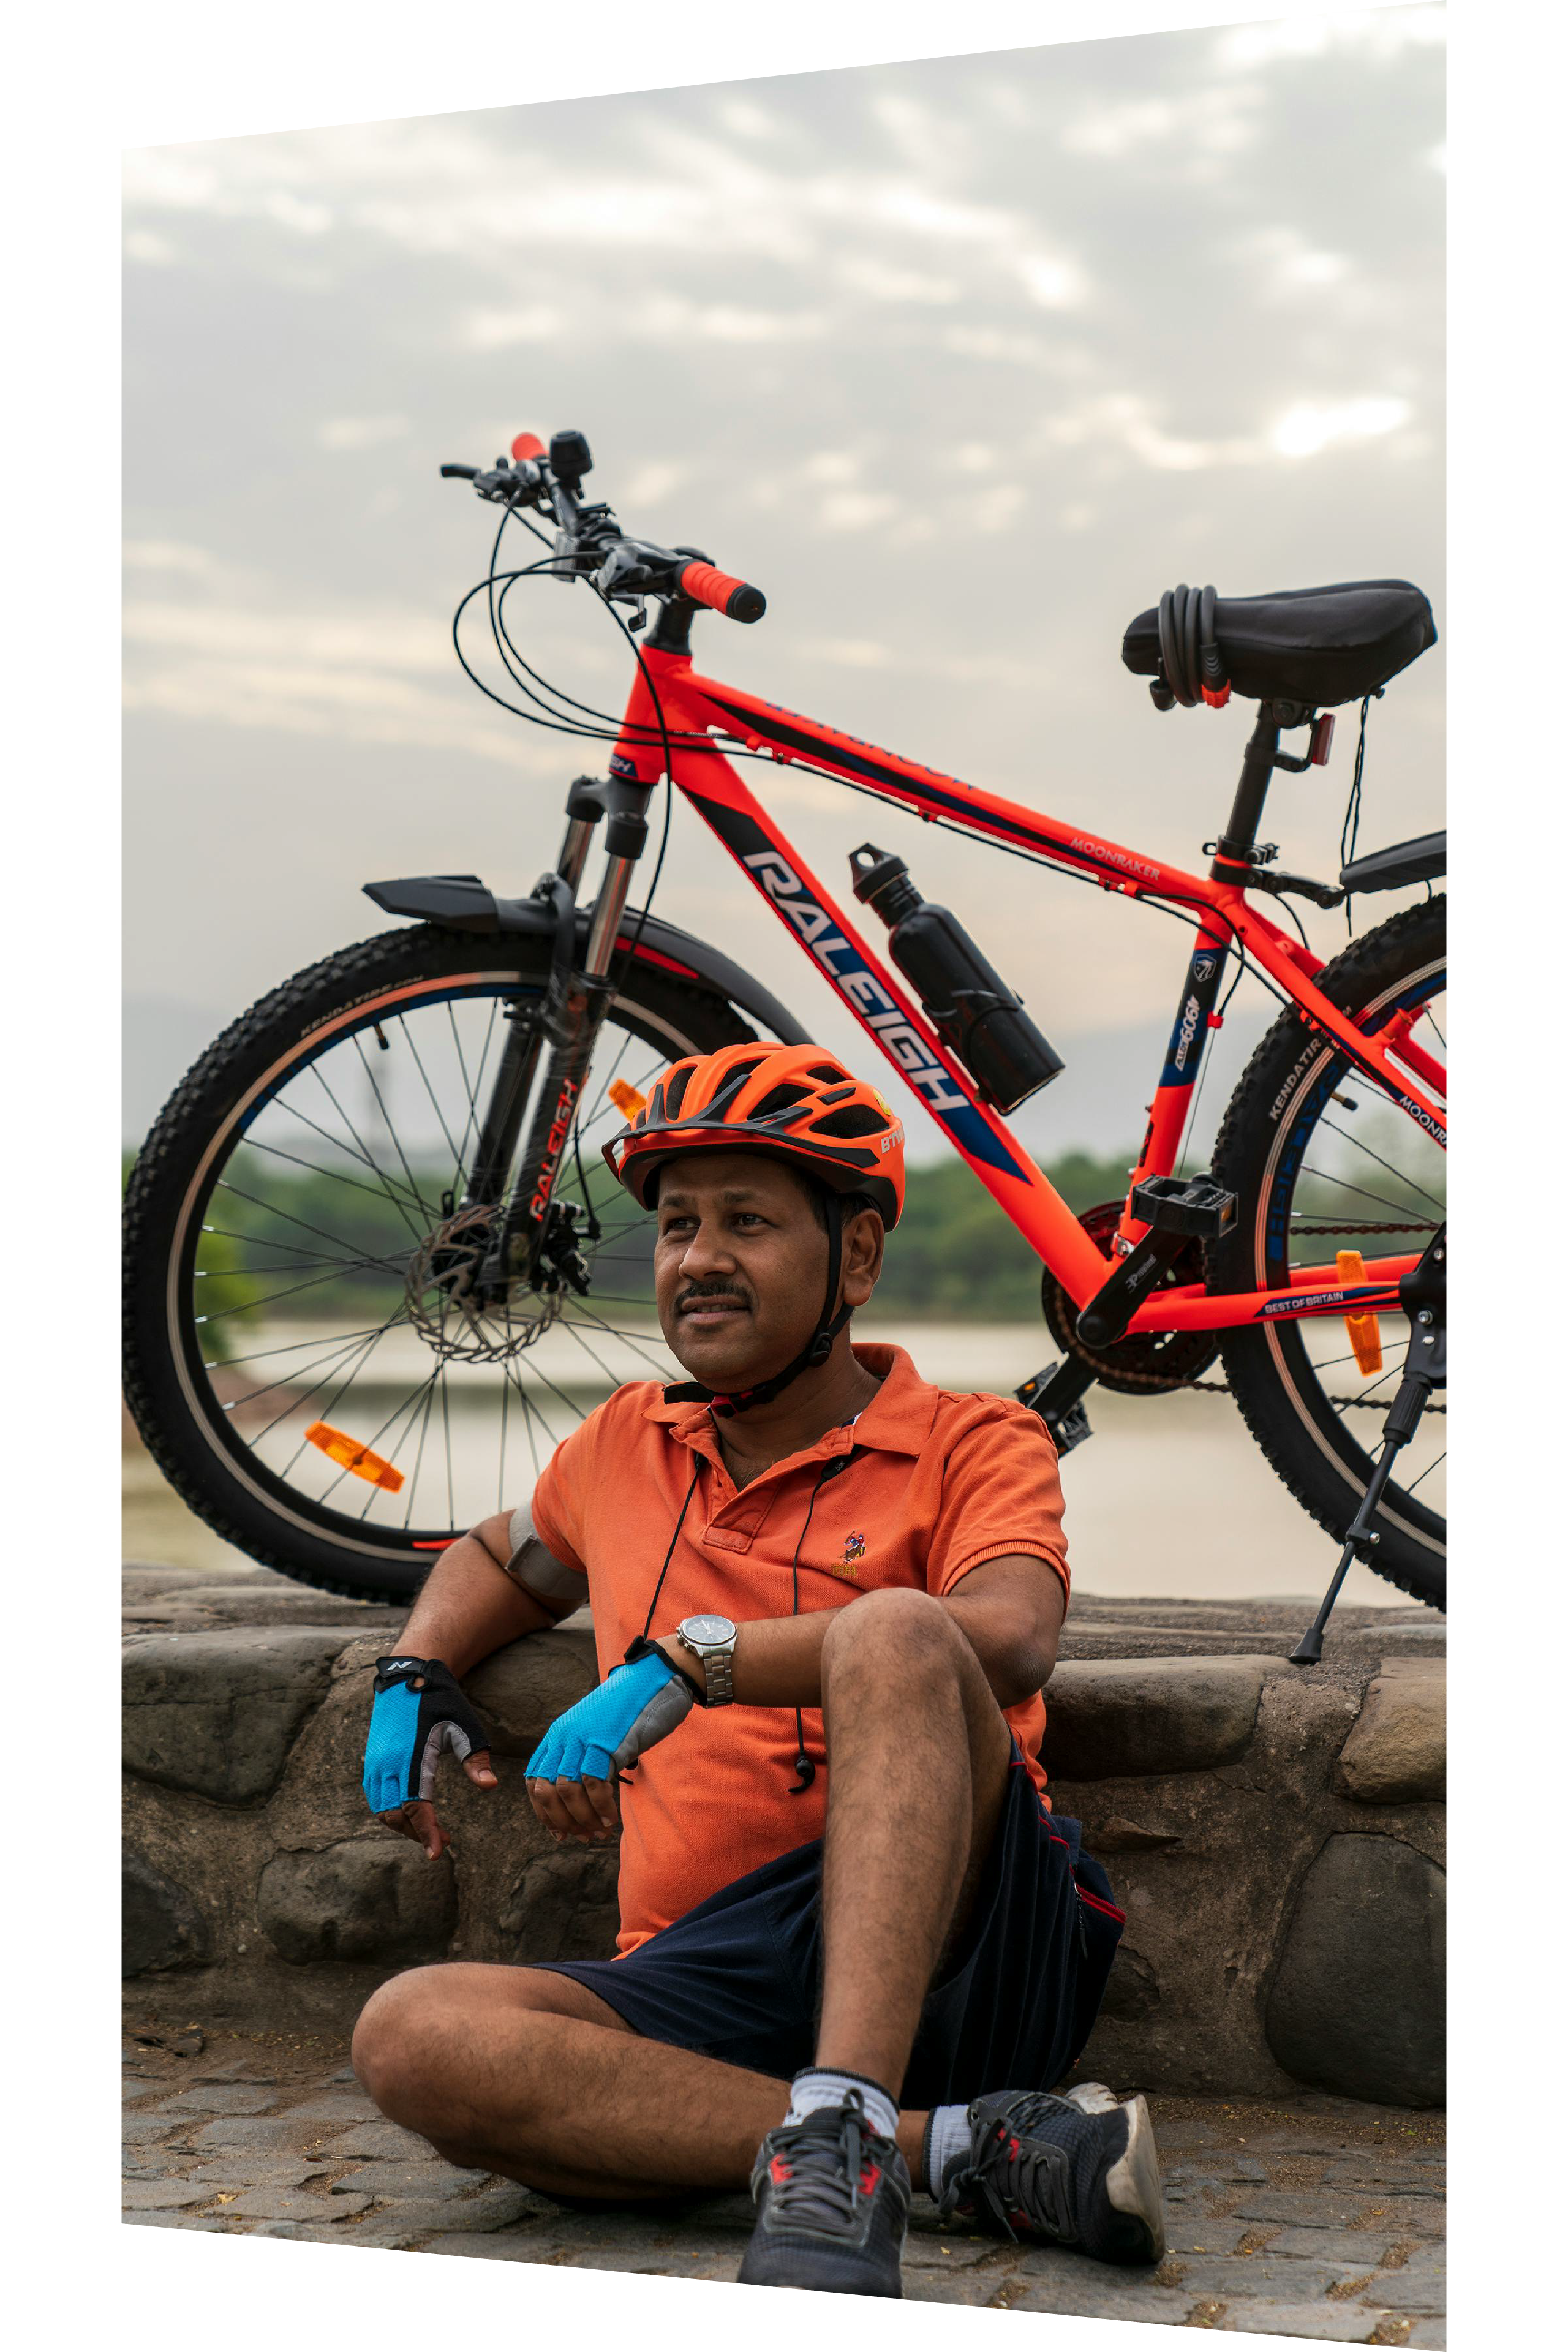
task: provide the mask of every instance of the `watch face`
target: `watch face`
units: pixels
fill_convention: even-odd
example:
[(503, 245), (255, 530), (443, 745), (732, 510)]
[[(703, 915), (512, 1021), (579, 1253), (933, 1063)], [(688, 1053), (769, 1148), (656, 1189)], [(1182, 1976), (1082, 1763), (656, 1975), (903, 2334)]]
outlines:
[(725, 1617), (714, 1614), (705, 1614), (687, 1618), (681, 1622), (679, 1633), (689, 1641), (707, 1643), (724, 1643), (732, 1639), (736, 1631), (733, 1622)]

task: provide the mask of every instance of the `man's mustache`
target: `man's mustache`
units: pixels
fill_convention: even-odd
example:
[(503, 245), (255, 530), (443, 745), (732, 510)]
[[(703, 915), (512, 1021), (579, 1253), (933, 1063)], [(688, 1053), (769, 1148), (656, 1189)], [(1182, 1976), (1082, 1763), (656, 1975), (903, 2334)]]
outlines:
[(679, 1316), (694, 1304), (725, 1302), (736, 1305), (749, 1311), (751, 1303), (745, 1294), (729, 1284), (720, 1280), (705, 1282), (693, 1282), (679, 1295), (675, 1303), (674, 1312)]

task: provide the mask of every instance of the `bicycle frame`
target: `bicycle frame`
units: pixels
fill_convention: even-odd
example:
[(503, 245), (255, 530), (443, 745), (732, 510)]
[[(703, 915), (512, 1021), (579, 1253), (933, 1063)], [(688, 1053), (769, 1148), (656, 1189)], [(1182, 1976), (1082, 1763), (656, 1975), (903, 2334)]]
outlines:
[[(1443, 1067), (1409, 1037), (1415, 1015), (1396, 1013), (1375, 1036), (1360, 1032), (1314, 985), (1323, 962), (1247, 901), (1245, 887), (1189, 874), (886, 751), (694, 670), (689, 654), (649, 645), (642, 649), (611, 772), (652, 789), (668, 764), (671, 781), (701, 816), (909, 1087), (912, 1087), (962, 1157), (1080, 1308), (1095, 1295), (1120, 1260), (1101, 1253), (1043, 1172), (936, 1034), (919, 1004), (870, 949), (716, 744), (716, 734), (787, 763), (797, 762), (953, 828), (1016, 846), (1059, 869), (1092, 875), (1106, 890), (1131, 899), (1168, 900), (1194, 909), (1201, 927), (1116, 1241), (1130, 1247), (1148, 1228), (1131, 1210), (1131, 1190), (1148, 1177), (1173, 1173), (1194, 1095), (1226, 949), (1234, 942), (1298, 1008), (1307, 1034), (1331, 1037), (1361, 1072), (1440, 1142), (1446, 1142)], [(1368, 1263), (1363, 1286), (1343, 1286), (1335, 1266), (1297, 1268), (1287, 1288), (1213, 1295), (1197, 1284), (1165, 1288), (1136, 1310), (1129, 1334), (1236, 1327), (1362, 1309), (1398, 1310), (1397, 1281), (1417, 1263), (1413, 1253)]]

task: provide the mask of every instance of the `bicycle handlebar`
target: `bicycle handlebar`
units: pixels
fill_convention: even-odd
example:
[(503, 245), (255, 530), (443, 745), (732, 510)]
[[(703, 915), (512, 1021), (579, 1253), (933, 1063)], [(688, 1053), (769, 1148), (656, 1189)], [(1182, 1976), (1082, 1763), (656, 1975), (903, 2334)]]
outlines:
[(687, 562), (677, 575), (677, 586), (683, 595), (737, 622), (752, 623), (761, 618), (767, 608), (762, 591), (705, 562)]
[(759, 589), (682, 549), (668, 550), (623, 532), (608, 505), (581, 505), (581, 477), (592, 465), (586, 440), (578, 433), (557, 435), (549, 450), (536, 435), (524, 431), (512, 437), (510, 461), (500, 458), (491, 469), (455, 463), (440, 465), (441, 478), (469, 480), (480, 496), (493, 502), (542, 509), (557, 522), (557, 577), (592, 576), (600, 593), (618, 601), (637, 601), (644, 596), (687, 599), (739, 623), (752, 624), (766, 613), (766, 599)]

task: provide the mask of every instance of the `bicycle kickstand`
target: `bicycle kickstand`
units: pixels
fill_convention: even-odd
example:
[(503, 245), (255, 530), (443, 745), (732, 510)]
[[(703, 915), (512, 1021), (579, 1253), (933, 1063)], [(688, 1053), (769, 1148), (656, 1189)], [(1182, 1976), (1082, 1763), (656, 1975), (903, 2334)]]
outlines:
[(1412, 1440), (1433, 1391), (1446, 1384), (1446, 1225), (1440, 1227), (1419, 1262), (1399, 1283), (1400, 1303), (1410, 1318), (1410, 1339), (1399, 1389), (1385, 1422), (1381, 1450), (1347, 1535), (1336, 1570), (1314, 1621), (1289, 1655), (1290, 1663), (1305, 1666), (1321, 1661), (1324, 1631), (1353, 1559), (1373, 1559), (1380, 1538), (1373, 1524), (1400, 1450)]

